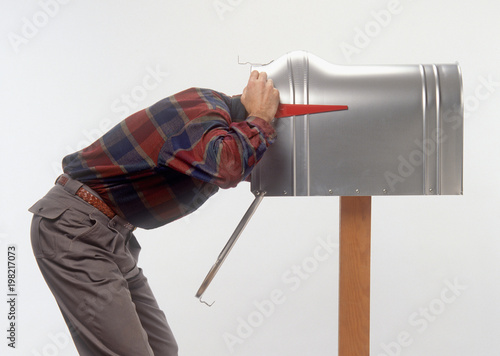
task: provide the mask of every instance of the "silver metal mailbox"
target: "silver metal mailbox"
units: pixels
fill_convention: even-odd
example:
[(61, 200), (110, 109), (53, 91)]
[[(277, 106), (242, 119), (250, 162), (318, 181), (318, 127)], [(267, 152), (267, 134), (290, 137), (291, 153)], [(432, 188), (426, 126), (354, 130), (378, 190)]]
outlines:
[(276, 121), (277, 139), (251, 174), (251, 191), (265, 191), (267, 196), (315, 196), (392, 195), (462, 195), (463, 145), (463, 103), (461, 70), (457, 64), (344, 66), (331, 64), (307, 52), (298, 51), (289, 53), (267, 65), (251, 67), (266, 72), (280, 91), (280, 102), (291, 104), (348, 105), (348, 110), (335, 112), (282, 118)]
[(451, 195), (462, 195), (463, 149), (463, 100), (461, 71), (457, 64), (416, 65), (336, 66), (302, 50), (288, 54), (267, 65), (251, 67), (260, 71), (265, 71), (280, 91), (280, 103), (286, 104), (333, 105), (348, 106), (348, 110), (280, 118), (275, 122), (278, 138), (251, 173), (251, 188), (256, 197), (217, 259), (196, 294), (203, 303), (202, 296), (229, 253), (264, 196), (298, 196)]

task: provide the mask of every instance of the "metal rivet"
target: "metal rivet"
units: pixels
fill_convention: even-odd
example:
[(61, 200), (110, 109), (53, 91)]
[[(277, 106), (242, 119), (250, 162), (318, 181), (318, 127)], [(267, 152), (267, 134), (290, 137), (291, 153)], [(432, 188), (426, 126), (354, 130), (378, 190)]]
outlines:
[(433, 192), (433, 188), (430, 188), (429, 191), (430, 192), (432, 193)]
[(385, 194), (387, 193), (387, 189), (384, 188), (383, 191), (384, 195)]
[(288, 194), (287, 191), (283, 191), (283, 195), (287, 195)]
[(360, 190), (359, 189), (354, 190), (357, 191), (355, 192), (359, 194), (360, 192)]
[(333, 194), (333, 190), (332, 189), (328, 189), (330, 190), (328, 191), (331, 196)]

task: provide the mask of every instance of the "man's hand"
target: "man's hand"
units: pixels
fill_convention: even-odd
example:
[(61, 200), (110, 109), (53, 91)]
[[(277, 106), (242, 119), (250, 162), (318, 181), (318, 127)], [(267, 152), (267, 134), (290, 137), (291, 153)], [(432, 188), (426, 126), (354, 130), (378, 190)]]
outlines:
[(241, 101), (249, 115), (259, 117), (268, 122), (269, 124), (274, 119), (279, 103), (279, 91), (275, 88), (272, 80), (267, 78), (267, 74), (264, 72), (252, 71), (247, 85), (243, 91), (241, 98)]

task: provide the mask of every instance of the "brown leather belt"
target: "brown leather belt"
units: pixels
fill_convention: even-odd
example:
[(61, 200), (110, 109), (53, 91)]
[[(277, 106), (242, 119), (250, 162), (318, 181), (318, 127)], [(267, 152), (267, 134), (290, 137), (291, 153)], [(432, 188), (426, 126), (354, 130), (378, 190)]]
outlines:
[[(82, 186), (76, 191), (75, 195), (79, 197), (89, 204), (96, 208), (104, 214), (109, 218), (112, 219), (116, 214), (105, 202), (91, 193)], [(68, 180), (67, 176), (61, 175), (56, 181), (56, 183), (65, 186)]]

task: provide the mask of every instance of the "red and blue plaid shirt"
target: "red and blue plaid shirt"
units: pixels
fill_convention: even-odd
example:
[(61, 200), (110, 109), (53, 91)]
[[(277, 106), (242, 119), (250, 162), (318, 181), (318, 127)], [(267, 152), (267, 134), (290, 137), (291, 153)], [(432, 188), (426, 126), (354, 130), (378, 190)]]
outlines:
[(240, 116), (244, 108), (237, 98), (231, 98), (221, 93), (206, 89), (192, 88), (162, 100), (155, 104), (128, 117), (87, 148), (69, 155), (63, 159), (64, 172), (92, 188), (118, 214), (136, 226), (149, 229), (163, 225), (188, 214), (195, 210), (217, 191), (218, 187), (227, 188), (236, 186), (239, 182), (246, 179), (275, 137), (275, 131), (269, 123), (258, 117), (250, 117), (235, 121), (238, 111)]

